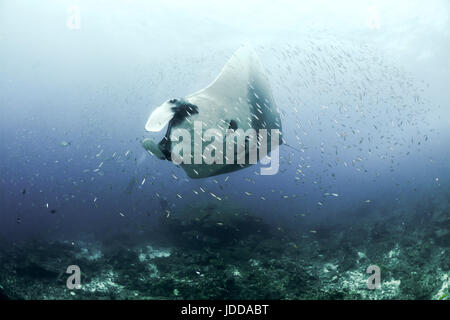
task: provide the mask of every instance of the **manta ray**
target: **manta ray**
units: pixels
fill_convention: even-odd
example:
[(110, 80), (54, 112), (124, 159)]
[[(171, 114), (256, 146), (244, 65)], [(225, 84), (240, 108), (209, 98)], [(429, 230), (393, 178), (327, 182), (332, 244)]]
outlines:
[[(231, 172), (245, 168), (259, 161), (268, 165), (268, 154), (283, 143), (281, 121), (279, 111), (275, 104), (268, 78), (262, 65), (254, 50), (249, 46), (243, 46), (236, 51), (228, 61), (214, 81), (205, 88), (183, 98), (174, 98), (166, 101), (151, 113), (145, 125), (145, 130), (149, 132), (160, 132), (167, 127), (165, 136), (159, 143), (147, 138), (141, 143), (146, 151), (162, 160), (167, 160), (181, 166), (190, 178), (203, 178)], [(184, 153), (182, 162), (178, 161), (178, 153), (181, 149)], [(215, 161), (207, 161), (205, 154), (213, 157)], [(178, 132), (184, 133), (180, 137), (174, 134)], [(227, 147), (221, 150), (224, 143)], [(256, 131), (256, 135), (251, 134)]]

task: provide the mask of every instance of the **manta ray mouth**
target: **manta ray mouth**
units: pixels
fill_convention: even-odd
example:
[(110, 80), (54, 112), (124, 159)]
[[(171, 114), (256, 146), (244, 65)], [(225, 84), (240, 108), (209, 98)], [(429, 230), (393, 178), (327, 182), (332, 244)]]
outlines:
[(175, 106), (170, 109), (173, 111), (174, 115), (172, 119), (168, 124), (174, 126), (178, 125), (186, 119), (186, 118), (199, 113), (198, 108), (199, 107), (195, 105), (188, 102), (183, 99), (172, 99), (174, 100), (169, 101), (175, 105)]
[(197, 106), (189, 103), (183, 99), (173, 99), (168, 101), (176, 106), (170, 108), (174, 114), (171, 120), (169, 121), (167, 131), (163, 139), (159, 142), (158, 147), (164, 156), (166, 160), (171, 161), (171, 146), (172, 142), (170, 138), (172, 128), (180, 124), (187, 118), (195, 114), (199, 113)]

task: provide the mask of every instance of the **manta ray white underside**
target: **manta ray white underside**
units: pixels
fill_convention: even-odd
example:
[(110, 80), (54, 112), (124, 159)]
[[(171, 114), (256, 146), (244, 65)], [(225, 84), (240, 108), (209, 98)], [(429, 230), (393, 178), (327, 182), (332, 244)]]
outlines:
[[(244, 46), (237, 50), (229, 60), (215, 80), (205, 88), (181, 99), (172, 99), (165, 102), (151, 113), (145, 126), (145, 130), (149, 132), (159, 132), (168, 125), (166, 136), (157, 144), (152, 140), (146, 138), (143, 142), (143, 147), (152, 154), (161, 159), (172, 160), (170, 155), (174, 146), (170, 138), (174, 129), (184, 129), (194, 137), (194, 123), (201, 123), (202, 134), (209, 129), (214, 129), (225, 138), (229, 129), (246, 131), (250, 129), (258, 130), (267, 129), (269, 138), (271, 130), (277, 129), (280, 134), (277, 145), (282, 143), (281, 132), (281, 121), (278, 109), (275, 104), (267, 76), (257, 55), (250, 46)], [(220, 163), (207, 164), (203, 163), (180, 164), (190, 178), (203, 178), (242, 169), (251, 164), (234, 163), (230, 164), (225, 159)], [(192, 144), (190, 149), (194, 158), (195, 146), (194, 141), (182, 141)], [(202, 153), (208, 145), (204, 143), (200, 148)], [(272, 151), (270, 140), (267, 151)], [(226, 158), (226, 154), (222, 155)]]

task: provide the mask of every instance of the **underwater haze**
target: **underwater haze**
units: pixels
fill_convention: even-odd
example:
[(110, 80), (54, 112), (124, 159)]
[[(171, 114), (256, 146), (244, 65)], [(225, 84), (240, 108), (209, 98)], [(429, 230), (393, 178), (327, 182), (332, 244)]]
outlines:
[[(0, 297), (11, 299), (447, 299), (450, 283), (450, 59), (450, 3), (446, 0), (347, 1), (204, 1), (0, 0)], [(285, 143), (280, 146), (280, 167), (276, 175), (260, 175), (260, 163), (241, 170), (207, 178), (192, 179), (179, 167), (150, 155), (142, 146), (142, 141), (152, 135), (143, 129), (151, 112), (168, 99), (186, 96), (210, 85), (236, 50), (249, 43), (253, 47), (266, 71), (281, 118)], [(76, 264), (81, 270), (81, 286), (77, 289), (68, 288), (66, 268)], [(376, 265), (381, 269), (381, 284), (376, 288), (368, 289), (366, 268)]]

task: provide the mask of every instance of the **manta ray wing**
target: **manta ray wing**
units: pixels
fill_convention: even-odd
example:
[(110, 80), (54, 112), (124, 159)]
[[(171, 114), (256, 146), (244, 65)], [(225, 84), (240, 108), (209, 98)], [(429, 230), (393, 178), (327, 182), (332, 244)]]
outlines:
[[(209, 100), (220, 101), (220, 107), (226, 107), (228, 112), (240, 118), (244, 128), (265, 129), (282, 129), (279, 111), (275, 104), (272, 92), (267, 75), (257, 55), (251, 46), (247, 45), (242, 47), (236, 51), (223, 68), (219, 75), (212, 83), (202, 90), (186, 97), (186, 99), (197, 101), (203, 98)], [(249, 123), (246, 126), (244, 122)]]

